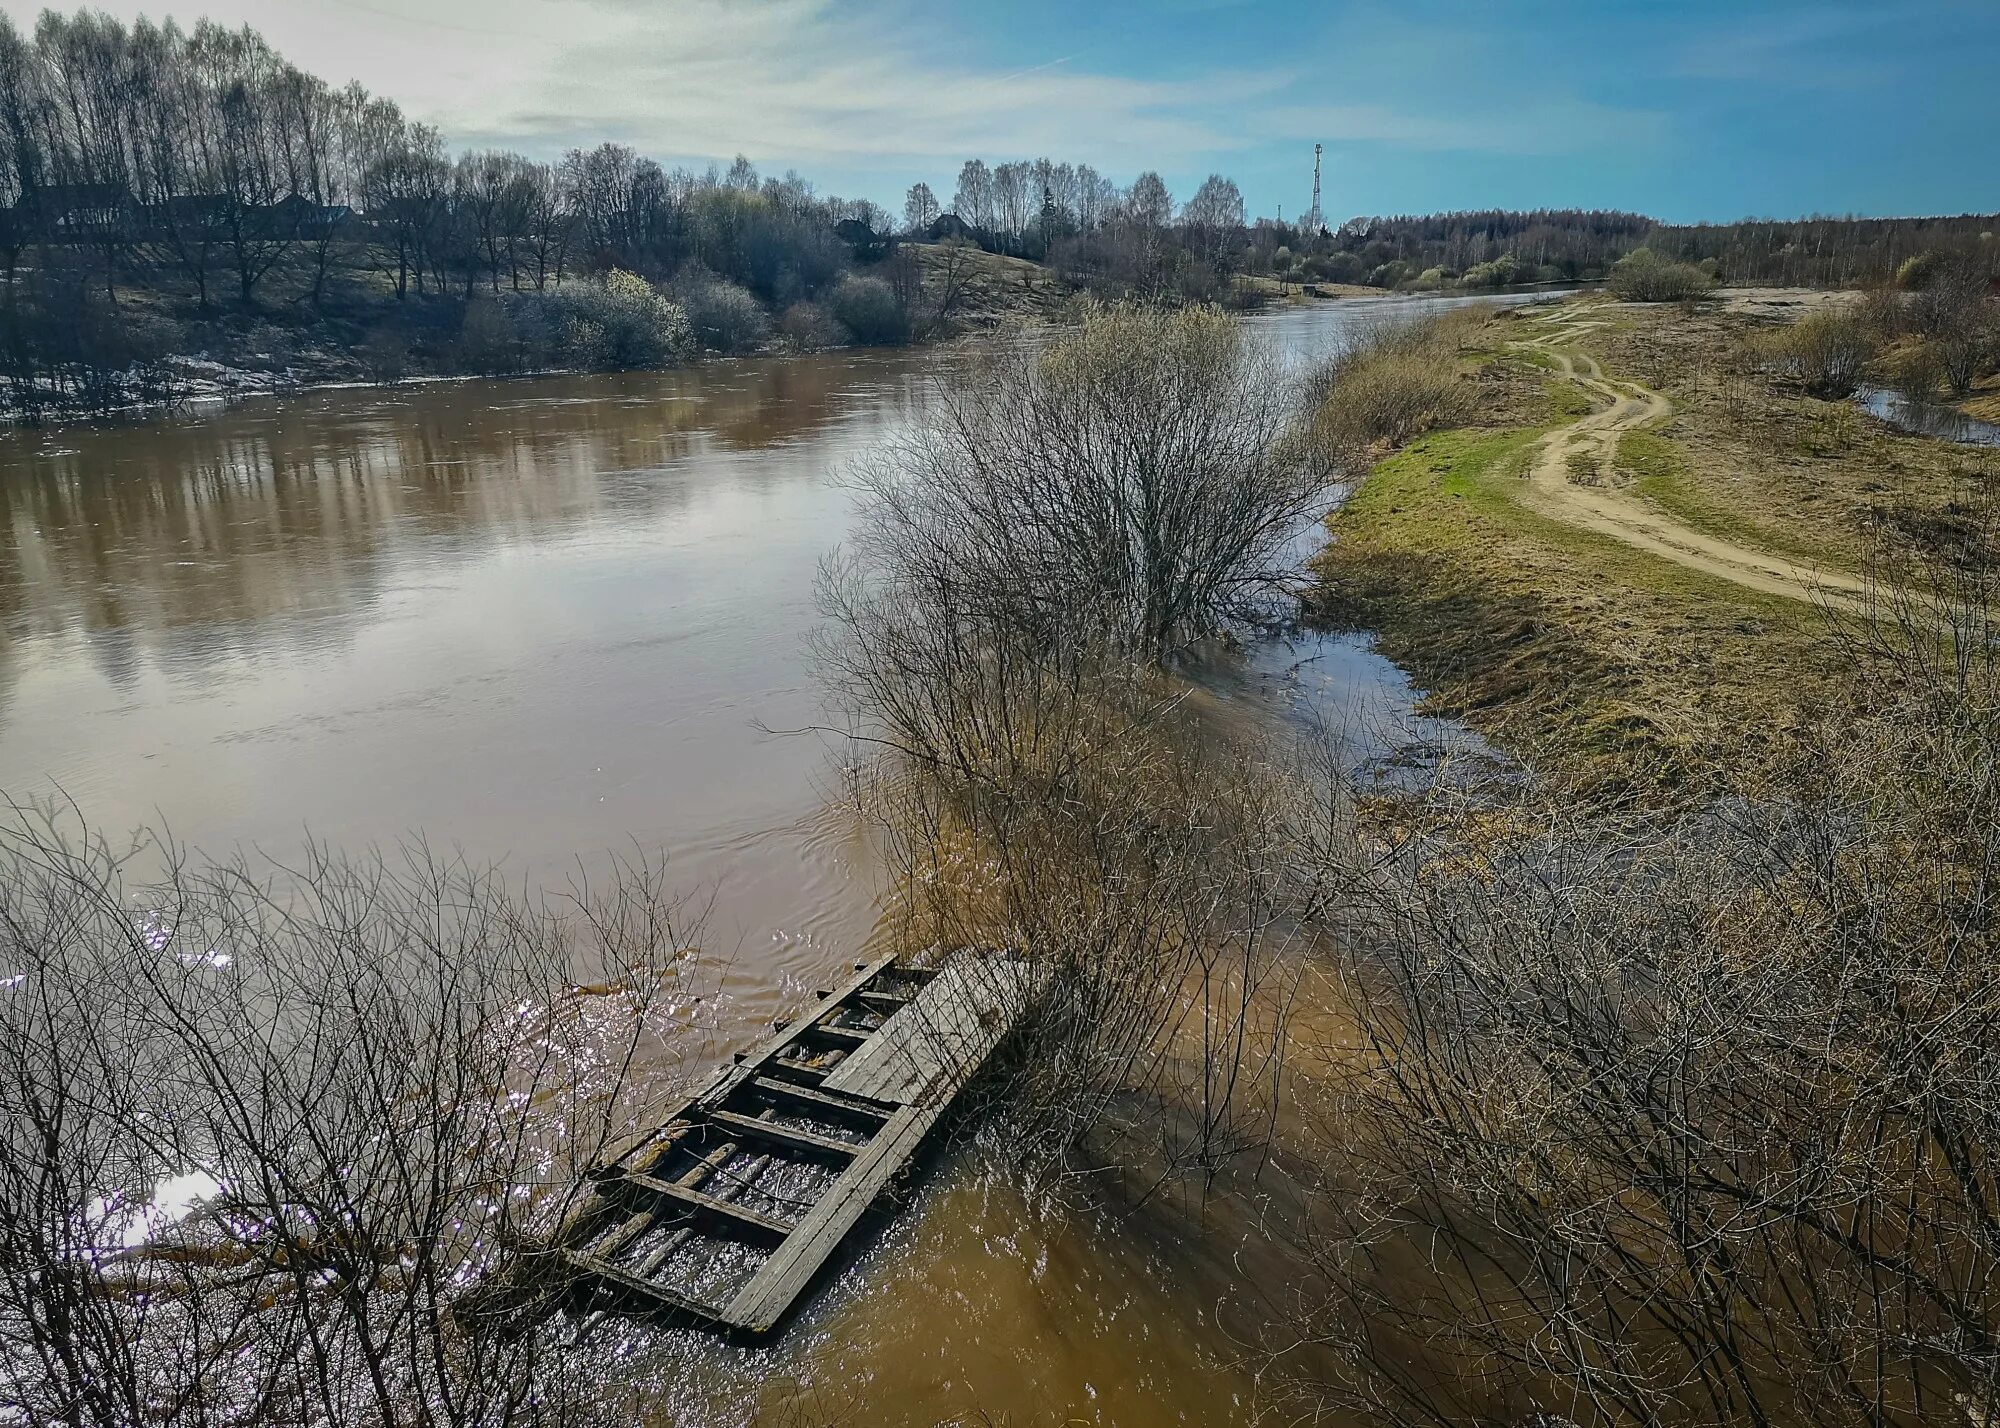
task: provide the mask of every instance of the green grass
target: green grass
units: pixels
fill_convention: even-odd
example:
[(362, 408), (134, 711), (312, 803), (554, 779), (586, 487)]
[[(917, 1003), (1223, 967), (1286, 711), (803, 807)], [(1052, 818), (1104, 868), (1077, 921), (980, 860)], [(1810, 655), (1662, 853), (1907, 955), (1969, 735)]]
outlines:
[[(1625, 793), (1682, 785), (1725, 755), (1755, 758), (1776, 745), (1767, 735), (1787, 725), (1791, 695), (1815, 675), (1801, 607), (1692, 570), (1541, 514), (1523, 502), (1524, 475), (1547, 425), (1498, 431), (1460, 430), (1431, 434), (1382, 462), (1329, 523), (1333, 541), (1319, 559), (1319, 609), (1337, 623), (1376, 631), (1381, 649), (1416, 677), (1431, 712), (1459, 717), (1589, 791)], [(1663, 442), (1633, 453), (1656, 468), (1670, 467), (1672, 448)]]
[[(1522, 502), (1525, 475), (1537, 442), (1556, 424), (1489, 432), (1472, 429), (1431, 433), (1381, 463), (1328, 524), (1338, 540), (1386, 541), (1439, 550), (1487, 552), (1511, 538), (1560, 550), (1579, 564), (1585, 578), (1607, 577), (1657, 592), (1701, 598), (1766, 613), (1797, 612), (1797, 603), (1762, 594), (1652, 555), (1613, 538), (1544, 515)], [(1622, 441), (1618, 458), (1623, 465), (1627, 456)], [(1481, 555), (1480, 564), (1493, 562), (1492, 555)]]
[(1577, 384), (1563, 379), (1551, 379), (1545, 383), (1552, 424), (1588, 415), (1599, 405), (1589, 391)]
[(1771, 551), (1804, 563), (1859, 572), (1861, 565), (1852, 553), (1830, 551), (1779, 526), (1754, 520), (1707, 497), (1688, 471), (1686, 458), (1676, 443), (1658, 431), (1641, 429), (1620, 437), (1615, 464), (1634, 478), (1633, 491), (1696, 531), (1742, 546)]

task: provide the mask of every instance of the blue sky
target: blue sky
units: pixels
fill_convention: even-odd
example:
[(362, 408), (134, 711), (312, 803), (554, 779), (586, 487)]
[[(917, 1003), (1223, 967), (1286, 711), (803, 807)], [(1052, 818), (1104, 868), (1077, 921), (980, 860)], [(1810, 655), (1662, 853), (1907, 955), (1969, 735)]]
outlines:
[[(1211, 170), (1236, 177), (1253, 213), (1298, 215), (1309, 203), (1312, 143), (1325, 142), (1328, 217), (1493, 206), (1618, 206), (1676, 221), (1828, 213), (2000, 211), (2000, 0), (1822, 0), (1818, 3), (1693, 0), (1585, 4), (1538, 0), (1418, 0), (1399, 4), (1244, 0), (923, 0), (218, 0), (166, 13), (257, 24), (288, 57), (334, 81), (357, 78), (464, 144), (503, 144), (546, 156), (610, 136), (668, 161), (701, 165), (743, 152), (768, 172), (796, 168), (825, 190), (899, 206), (904, 187), (922, 177), (946, 199), (961, 159), (1053, 158), (1090, 163), (1122, 183), (1150, 166), (1182, 197)], [(0, 0), (18, 21), (38, 6)], [(163, 9), (112, 1), (114, 14)]]

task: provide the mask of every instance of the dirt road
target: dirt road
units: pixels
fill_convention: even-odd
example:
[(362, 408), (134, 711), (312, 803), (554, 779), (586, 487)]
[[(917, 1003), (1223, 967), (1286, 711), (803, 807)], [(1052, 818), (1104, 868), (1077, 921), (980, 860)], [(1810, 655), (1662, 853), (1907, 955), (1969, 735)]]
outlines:
[(1546, 353), (1560, 375), (1610, 404), (1548, 434), (1537, 444), (1528, 477), (1530, 506), (1546, 515), (1607, 536), (1690, 569), (1770, 595), (1852, 609), (1866, 609), (1867, 582), (1849, 573), (1800, 564), (1770, 552), (1732, 543), (1684, 525), (1656, 505), (1612, 484), (1618, 440), (1627, 432), (1663, 423), (1673, 412), (1667, 398), (1639, 384), (1609, 378), (1593, 357), (1568, 350), (1580, 337), (1604, 325), (1586, 309), (1563, 308), (1539, 320), (1540, 332), (1513, 345)]

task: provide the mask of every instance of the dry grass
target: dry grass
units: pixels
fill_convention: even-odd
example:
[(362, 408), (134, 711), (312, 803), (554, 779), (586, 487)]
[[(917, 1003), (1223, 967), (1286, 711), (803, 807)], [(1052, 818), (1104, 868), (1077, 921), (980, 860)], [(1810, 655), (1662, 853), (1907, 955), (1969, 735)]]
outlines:
[(1641, 487), (1645, 495), (1695, 528), (1845, 569), (1860, 570), (1880, 554), (1902, 561), (1924, 553), (1901, 532), (1962, 502), (1968, 485), (1983, 484), (2000, 472), (2000, 457), (1900, 432), (1843, 404), (1812, 400), (1789, 375), (1765, 369), (1755, 348), (1773, 331), (1770, 325), (1732, 312), (1706, 311), (1692, 317), (1669, 311), (1645, 311), (1591, 337), (1588, 345), (1615, 372), (1642, 376), (1672, 401), (1676, 415), (1659, 433), (1673, 455), (1672, 469), (1655, 472)]
[(1599, 794), (1685, 787), (1725, 763), (1759, 766), (1779, 756), (1803, 698), (1827, 691), (1833, 674), (1815, 655), (1812, 613), (1789, 602), (1759, 597), (1538, 515), (1518, 502), (1521, 473), (1538, 430), (1437, 432), (1381, 464), (1332, 522), (1334, 539), (1317, 562), (1316, 613), (1337, 624), (1375, 631), (1382, 651), (1418, 677), (1430, 713), (1460, 717), (1557, 775)]
[[(1531, 361), (1501, 355), (1495, 340), (1484, 391), (1500, 400), (1482, 415), (1514, 426), (1433, 433), (1380, 464), (1331, 523), (1334, 541), (1319, 561), (1318, 610), (1337, 623), (1378, 631), (1383, 650), (1419, 677), (1433, 712), (1455, 715), (1597, 792), (1689, 790), (1724, 775), (1762, 770), (1785, 758), (1805, 710), (1846, 695), (1845, 672), (1827, 656), (1820, 611), (1697, 574), (1537, 515), (1519, 499), (1528, 448), (1578, 389), (1548, 381)], [(1980, 489), (2000, 472), (1996, 457), (1896, 432), (1843, 404), (1813, 401), (1759, 364), (1748, 339), (1766, 325), (1741, 311), (1617, 310), (1584, 344), (1614, 376), (1636, 377), (1666, 392), (1677, 413), (1663, 428), (1627, 437), (1601, 480), (1626, 486), (1694, 529), (1817, 564), (1862, 571), (1878, 560), (1901, 565), (1960, 547)], [(1541, 402), (1524, 399), (1522, 384), (1546, 384)], [(1494, 318), (1500, 340), (1523, 318)]]
[(1312, 377), (1312, 397), (1318, 408), (1316, 427), (1319, 437), (1353, 464), (1383, 449), (1401, 445), (1426, 431), (1462, 425), (1472, 420), (1479, 410), (1479, 389), (1461, 377), (1461, 357), (1468, 349), (1477, 350), (1491, 318), (1479, 309), (1459, 309), (1427, 320), (1378, 332), (1330, 360)]

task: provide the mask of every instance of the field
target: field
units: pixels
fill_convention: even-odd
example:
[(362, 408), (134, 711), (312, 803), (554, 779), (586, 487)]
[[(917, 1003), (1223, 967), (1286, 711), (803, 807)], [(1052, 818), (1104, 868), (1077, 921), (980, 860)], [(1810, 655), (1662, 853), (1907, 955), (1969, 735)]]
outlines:
[(1417, 675), (1433, 712), (1459, 716), (1537, 763), (1594, 791), (1650, 795), (1774, 770), (1799, 754), (1791, 737), (1805, 710), (1851, 696), (1857, 672), (1828, 636), (1867, 617), (1873, 570), (1927, 568), (1980, 542), (1984, 489), (2000, 471), (1995, 455), (1895, 432), (1847, 403), (1812, 401), (1759, 365), (1755, 334), (1793, 315), (1789, 301), (1720, 302), (1690, 313), (1588, 300), (1498, 316), (1467, 339), (1460, 360), (1483, 383), (1481, 426), (1433, 433), (1380, 462), (1331, 523), (1333, 540), (1319, 561), (1317, 608), (1336, 623), (1377, 630), (1382, 650)]

